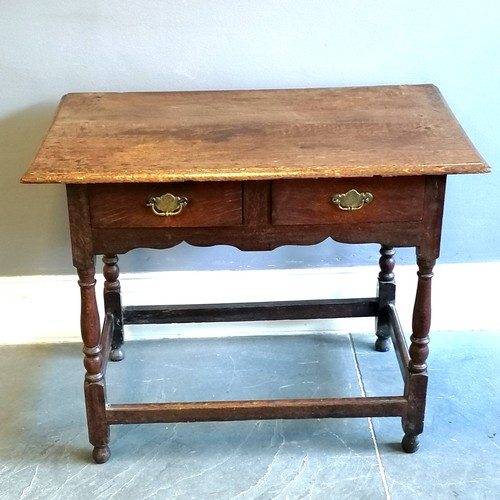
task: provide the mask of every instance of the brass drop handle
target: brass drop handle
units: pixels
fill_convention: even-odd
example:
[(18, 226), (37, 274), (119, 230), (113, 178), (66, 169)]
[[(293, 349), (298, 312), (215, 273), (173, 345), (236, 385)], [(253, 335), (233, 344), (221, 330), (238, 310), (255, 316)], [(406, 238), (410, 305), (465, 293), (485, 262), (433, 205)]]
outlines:
[(373, 200), (373, 195), (369, 192), (365, 192), (359, 193), (356, 189), (352, 189), (347, 192), (342, 194), (334, 194), (331, 199), (334, 205), (338, 206), (339, 209), (347, 211), (358, 210), (362, 208)]
[(176, 196), (170, 193), (167, 193), (163, 195), (158, 197), (151, 197), (148, 201), (146, 206), (150, 206), (155, 215), (162, 216), (174, 216), (180, 214), (184, 208), (188, 205), (188, 199), (183, 196)]

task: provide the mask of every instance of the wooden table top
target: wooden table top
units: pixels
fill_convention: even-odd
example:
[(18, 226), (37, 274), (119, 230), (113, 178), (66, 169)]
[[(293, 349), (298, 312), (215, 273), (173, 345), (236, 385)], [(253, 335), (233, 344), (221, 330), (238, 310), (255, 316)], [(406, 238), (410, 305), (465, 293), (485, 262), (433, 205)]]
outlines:
[(253, 180), (264, 179), (426, 175), (487, 172), (489, 168), (474, 148), (449, 110), (437, 88), (431, 85), (412, 85), (318, 89), (190, 92), (116, 93), (91, 93), (69, 94), (63, 97), (54, 121), (34, 161), (21, 180), (27, 183), (83, 183)]

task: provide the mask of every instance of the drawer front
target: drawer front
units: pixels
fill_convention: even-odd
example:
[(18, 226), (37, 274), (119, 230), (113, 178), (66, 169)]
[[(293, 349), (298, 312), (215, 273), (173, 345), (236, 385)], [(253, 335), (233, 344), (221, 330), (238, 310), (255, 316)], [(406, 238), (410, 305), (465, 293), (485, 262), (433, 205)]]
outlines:
[(272, 183), (272, 223), (280, 225), (306, 225), (367, 222), (388, 222), (421, 221), (423, 216), (424, 187), (425, 181), (423, 177), (392, 177), (387, 178), (312, 179), (294, 180), (277, 180)]
[[(98, 228), (178, 227), (199, 227), (239, 225), (242, 221), (242, 195), (241, 182), (222, 182), (204, 183), (186, 182), (181, 183), (121, 184), (98, 184), (89, 186), (89, 200), (93, 227)], [(163, 216), (155, 213), (152, 206), (147, 206), (152, 198), (158, 198), (167, 194), (186, 199), (186, 205), (174, 210), (175, 215)], [(158, 204), (153, 207), (160, 213), (162, 206)]]

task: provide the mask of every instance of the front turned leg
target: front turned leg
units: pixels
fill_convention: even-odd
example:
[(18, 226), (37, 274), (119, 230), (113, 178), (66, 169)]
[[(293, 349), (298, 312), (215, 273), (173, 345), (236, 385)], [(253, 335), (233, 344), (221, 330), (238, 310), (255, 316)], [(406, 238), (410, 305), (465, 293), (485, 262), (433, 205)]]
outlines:
[(109, 359), (112, 361), (120, 361), (124, 359), (123, 345), (124, 341), (120, 283), (118, 279), (119, 277), (118, 255), (105, 255), (103, 258), (104, 267), (103, 268), (103, 275), (105, 279), (104, 286), (104, 297), (105, 311), (113, 313), (114, 321), (114, 326)]
[(380, 257), (379, 261), (380, 271), (378, 277), (378, 314), (376, 320), (376, 333), (377, 339), (375, 343), (375, 349), (380, 352), (385, 352), (390, 350), (390, 329), (389, 318), (387, 310), (387, 306), (395, 301), (395, 281), (393, 272), (395, 265), (395, 260), (394, 258), (395, 252), (394, 248), (382, 245), (380, 249)]
[(100, 341), (100, 324), (95, 293), (95, 272), (93, 266), (86, 269), (78, 269), (79, 283), (81, 294), (81, 333), (83, 342), (84, 364), (86, 370), (84, 388), (89, 438), (90, 443), (94, 445), (93, 458), (98, 463), (105, 463), (110, 458), (109, 441), (109, 426), (106, 420), (106, 404), (105, 383), (103, 369), (103, 359)]
[(402, 446), (405, 452), (410, 453), (417, 451), (419, 444), (419, 436), (423, 431), (428, 378), (427, 365), (430, 324), (431, 320), (431, 284), (435, 259), (426, 259), (418, 257), (417, 261), (418, 265), (418, 283), (413, 314), (411, 342), (409, 353), (408, 377), (405, 386), (405, 394), (408, 399), (408, 413), (403, 419), (403, 429), (405, 434), (402, 441)]

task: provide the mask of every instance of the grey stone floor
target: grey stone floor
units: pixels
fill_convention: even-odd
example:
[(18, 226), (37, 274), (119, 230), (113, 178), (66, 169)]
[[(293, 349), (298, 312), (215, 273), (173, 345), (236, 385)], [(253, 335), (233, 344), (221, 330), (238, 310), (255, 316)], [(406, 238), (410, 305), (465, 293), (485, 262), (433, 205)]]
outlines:
[[(136, 425), (112, 427), (111, 460), (105, 465), (92, 464), (87, 440), (82, 391), (81, 345), (69, 344), (1, 347), (0, 410), (0, 499), (371, 499), (500, 499), (500, 377), (499, 372), (500, 332), (434, 332), (431, 345), (430, 380), (426, 425), (419, 452), (409, 456), (400, 450), (401, 428), (399, 419), (334, 419), (318, 420)], [(373, 352), (371, 335), (320, 334), (129, 342), (125, 362), (111, 364), (108, 373), (108, 397), (111, 402), (254, 398), (272, 398), (400, 394), (402, 384), (394, 354)]]

